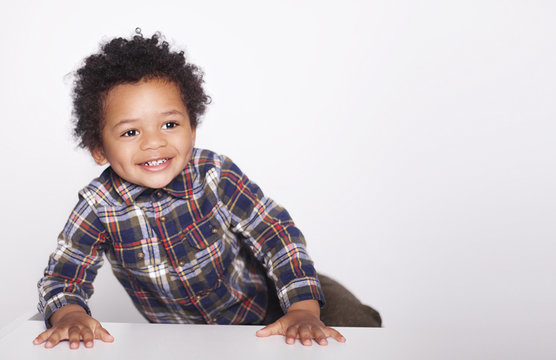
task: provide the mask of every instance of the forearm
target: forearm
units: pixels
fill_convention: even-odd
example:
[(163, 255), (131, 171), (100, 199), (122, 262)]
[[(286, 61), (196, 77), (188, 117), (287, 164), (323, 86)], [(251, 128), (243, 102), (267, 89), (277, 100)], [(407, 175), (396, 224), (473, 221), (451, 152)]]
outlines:
[(60, 308), (52, 314), (52, 315), (49, 320), (51, 326), (55, 326), (63, 317), (70, 313), (77, 312), (87, 313), (85, 309), (79, 305), (75, 304), (69, 304)]
[(295, 311), (306, 311), (310, 313), (318, 318), (320, 318), (320, 306), (318, 301), (316, 300), (304, 300), (292, 304), (288, 309), (287, 312), (288, 313)]
[(47, 320), (62, 307), (72, 304), (79, 305), (88, 311), (87, 301), (93, 293), (93, 282), (98, 270), (103, 263), (103, 256), (106, 245), (103, 225), (84, 199), (81, 199), (74, 209), (65, 226), (58, 238), (56, 250), (51, 254), (46, 268), (38, 284), (39, 296), (39, 310)]
[(44, 316), (46, 328), (52, 327), (50, 320), (55, 313), (62, 308), (64, 308), (70, 305), (75, 305), (85, 309), (87, 313), (90, 313), (87, 303), (89, 293), (78, 283), (68, 281), (58, 276), (51, 276), (47, 274), (39, 282), (39, 311)]
[(246, 177), (236, 165), (225, 157), (221, 166), (218, 195), (228, 212), (231, 230), (237, 234), (239, 239), (246, 246), (250, 248), (258, 261), (265, 267), (267, 277), (271, 279), (276, 289), (282, 309), (290, 309), (294, 303), (299, 303), (293, 309), (303, 306), (301, 302), (313, 299), (315, 303), (312, 307), (320, 314), (318, 302), (324, 303), (324, 299), (313, 263), (306, 249), (305, 240), (300, 230), (295, 225), (289, 213), (282, 207), (271, 199), (265, 196), (260, 188)]

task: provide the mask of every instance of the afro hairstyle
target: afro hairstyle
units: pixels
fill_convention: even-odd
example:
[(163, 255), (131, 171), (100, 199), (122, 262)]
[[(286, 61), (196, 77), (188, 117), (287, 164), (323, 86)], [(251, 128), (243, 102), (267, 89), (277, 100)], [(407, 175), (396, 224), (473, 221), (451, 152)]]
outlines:
[(182, 99), (188, 111), (191, 127), (196, 128), (211, 99), (206, 95), (202, 86), (203, 82), (203, 72), (196, 66), (187, 62), (183, 51), (173, 51), (167, 42), (162, 39), (160, 33), (156, 33), (149, 38), (144, 38), (139, 27), (132, 39), (115, 38), (102, 45), (99, 52), (91, 55), (84, 60), (84, 65), (76, 71), (73, 93), (73, 111), (74, 135), (79, 142), (79, 146), (91, 150), (102, 147), (102, 137), (104, 100), (107, 94), (113, 87), (121, 84), (136, 83), (142, 80), (158, 78), (166, 80), (176, 84), (180, 90)]

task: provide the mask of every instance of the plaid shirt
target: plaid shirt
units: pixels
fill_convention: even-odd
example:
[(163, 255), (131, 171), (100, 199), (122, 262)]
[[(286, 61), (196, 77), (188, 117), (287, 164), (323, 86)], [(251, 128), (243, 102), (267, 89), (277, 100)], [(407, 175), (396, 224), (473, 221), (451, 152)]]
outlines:
[(58, 239), (58, 244), (39, 283), (39, 310), (47, 319), (59, 308), (68, 304), (77, 304), (89, 311), (87, 300), (93, 293), (93, 281), (106, 253), (115, 275), (144, 317), (151, 322), (182, 323), (257, 324), (265, 317), (267, 303), (267, 276), (273, 280), (281, 306), (285, 310), (294, 302), (311, 299), (324, 300), (312, 262), (306, 251), (304, 238), (285, 210), (263, 194), (256, 184), (250, 181), (232, 161), (225, 157), (206, 150), (194, 149), (192, 159), (182, 173), (163, 189), (150, 189), (124, 181), (109, 167), (79, 193), (80, 199)]

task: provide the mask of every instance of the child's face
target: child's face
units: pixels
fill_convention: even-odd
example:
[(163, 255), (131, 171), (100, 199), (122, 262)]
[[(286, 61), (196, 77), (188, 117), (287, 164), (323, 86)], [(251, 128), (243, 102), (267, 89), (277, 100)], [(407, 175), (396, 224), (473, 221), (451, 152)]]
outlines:
[(179, 89), (174, 83), (158, 79), (152, 79), (132, 84), (123, 84), (115, 86), (108, 92), (104, 102), (104, 126), (102, 130), (103, 147), (99, 149), (92, 149), (91, 153), (98, 164), (103, 165), (108, 162), (119, 176), (132, 183), (151, 188), (160, 188), (165, 186), (185, 168), (190, 159), (195, 140), (195, 129), (191, 128), (187, 110), (181, 98)]

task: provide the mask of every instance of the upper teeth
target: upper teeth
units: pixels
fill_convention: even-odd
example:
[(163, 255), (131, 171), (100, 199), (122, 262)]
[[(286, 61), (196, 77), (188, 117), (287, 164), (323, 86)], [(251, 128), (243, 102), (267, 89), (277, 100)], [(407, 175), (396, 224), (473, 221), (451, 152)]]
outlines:
[(149, 161), (151, 162), (146, 162), (145, 165), (150, 166), (154, 166), (159, 165), (167, 161), (167, 159), (159, 159), (161, 160)]

